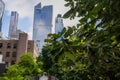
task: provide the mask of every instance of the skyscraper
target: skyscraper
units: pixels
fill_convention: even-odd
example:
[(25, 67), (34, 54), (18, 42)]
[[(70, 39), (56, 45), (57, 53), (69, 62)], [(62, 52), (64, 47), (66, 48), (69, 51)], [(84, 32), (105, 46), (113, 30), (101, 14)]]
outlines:
[(41, 8), (41, 3), (37, 4), (34, 8), (34, 16), (33, 31), (33, 39), (37, 44), (40, 52), (42, 48), (44, 44), (45, 44), (44, 39), (46, 39), (48, 34), (51, 33), (52, 29), (52, 22), (53, 10), (53, 6), (51, 5), (46, 6), (42, 7)]
[(9, 30), (9, 34), (8, 35), (9, 39), (17, 39), (19, 35), (20, 34), (17, 34), (18, 21), (18, 13), (16, 11), (12, 11), (11, 14), (10, 21)]
[(2, 29), (2, 19), (4, 11), (5, 5), (3, 1), (1, 0), (0, 1), (0, 33)]
[(60, 32), (61, 32), (64, 27), (63, 22), (63, 18), (62, 20), (61, 14), (58, 14), (55, 21), (55, 32), (56, 34)]

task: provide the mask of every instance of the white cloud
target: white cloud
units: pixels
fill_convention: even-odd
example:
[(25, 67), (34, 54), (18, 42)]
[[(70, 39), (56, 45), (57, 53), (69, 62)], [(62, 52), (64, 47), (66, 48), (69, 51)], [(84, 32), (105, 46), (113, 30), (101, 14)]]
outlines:
[[(53, 24), (54, 26), (55, 18), (57, 15), (58, 14), (63, 14), (68, 11), (68, 7), (67, 9), (64, 5), (66, 2), (63, 0), (58, 1), (60, 0), (4, 0), (6, 6), (5, 7), (5, 8), (9, 13), (10, 16), (11, 11), (17, 11), (19, 14), (19, 18), (26, 18), (26, 17), (31, 19), (32, 21), (34, 12), (34, 6), (40, 2), (42, 3), (42, 6), (49, 5), (53, 5)], [(67, 24), (69, 23), (65, 20), (64, 24), (65, 22), (65, 26), (70, 25), (72, 24)]]
[(10, 15), (11, 11), (16, 11), (20, 14), (19, 15), (20, 18), (24, 18), (28, 17), (29, 18), (33, 18), (33, 14), (34, 10), (33, 12), (34, 9), (34, 5), (38, 2), (40, 1), (37, 0), (4, 0), (5, 4), (5, 8), (9, 13)]
[(33, 18), (34, 6), (40, 2), (42, 3), (42, 6), (49, 5), (53, 5), (54, 7), (54, 11), (53, 9), (54, 13), (54, 17), (59, 13), (63, 14), (64, 13), (66, 12), (67, 8), (64, 7), (65, 1), (63, 0), (60, 1), (56, 0), (4, 0), (6, 7), (5, 5), (5, 9), (9, 12), (9, 15), (11, 11), (17, 11), (19, 14), (21, 19), (22, 18), (28, 17)]

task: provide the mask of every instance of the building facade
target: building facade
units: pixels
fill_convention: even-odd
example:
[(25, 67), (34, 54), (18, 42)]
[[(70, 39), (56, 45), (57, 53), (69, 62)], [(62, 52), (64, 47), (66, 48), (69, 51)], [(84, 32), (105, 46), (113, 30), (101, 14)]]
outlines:
[(11, 14), (9, 28), (9, 34), (8, 35), (9, 39), (18, 39), (19, 35), (19, 33), (17, 33), (18, 22), (18, 18), (19, 14), (15, 11), (12, 11)]
[(34, 8), (34, 16), (33, 31), (33, 39), (37, 44), (39, 48), (39, 52), (40, 52), (44, 44), (45, 44), (44, 39), (46, 39), (48, 34), (51, 33), (52, 29), (52, 22), (53, 10), (53, 6), (52, 5), (41, 7), (41, 3), (37, 4)]
[(2, 36), (2, 20), (4, 12), (5, 5), (3, 1), (1, 0), (0, 1), (0, 39)]
[(28, 36), (27, 33), (20, 33), (19, 38), (19, 40), (0, 40), (0, 54), (4, 55), (3, 56), (3, 61), (5, 62), (6, 66), (9, 66), (19, 61), (21, 55), (26, 53), (29, 52), (33, 53), (33, 57), (36, 58), (39, 56), (38, 53), (38, 49), (34, 41), (32, 40), (28, 40)]
[(62, 31), (63, 27), (64, 29), (63, 20), (61, 14), (58, 14), (55, 20), (55, 33), (57, 34)]
[(3, 1), (1, 0), (0, 1), (0, 31), (1, 33), (2, 23), (2, 19), (4, 11), (5, 5)]

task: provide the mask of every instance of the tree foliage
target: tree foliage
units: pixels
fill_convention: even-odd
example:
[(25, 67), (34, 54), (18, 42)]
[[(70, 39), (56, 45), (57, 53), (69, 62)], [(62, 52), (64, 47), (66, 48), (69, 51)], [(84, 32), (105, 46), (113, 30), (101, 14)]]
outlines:
[(120, 67), (119, 69), (120, 63), (120, 32), (119, 34), (120, 28), (120, 1), (118, 0), (64, 0), (66, 1), (66, 5), (64, 6), (70, 7), (70, 9), (64, 16), (64, 18), (68, 18), (73, 19), (76, 17), (80, 18), (79, 22), (76, 26), (70, 27), (67, 29), (64, 28), (61, 33), (55, 34), (49, 34), (48, 36), (49, 38), (45, 40), (48, 44), (44, 47), (42, 51), (43, 61), (43, 68), (48, 72), (58, 77), (59, 77), (60, 80), (65, 80), (63, 79), (70, 80), (119, 80), (120, 76)]
[(4, 80), (23, 80), (27, 78), (35, 75), (36, 76), (42, 73), (41, 66), (42, 68), (42, 62), (37, 62), (39, 63), (36, 62), (32, 55), (32, 53), (27, 53), (23, 55), (22, 55), (19, 62), (9, 67), (8, 67), (7, 71), (4, 76)]

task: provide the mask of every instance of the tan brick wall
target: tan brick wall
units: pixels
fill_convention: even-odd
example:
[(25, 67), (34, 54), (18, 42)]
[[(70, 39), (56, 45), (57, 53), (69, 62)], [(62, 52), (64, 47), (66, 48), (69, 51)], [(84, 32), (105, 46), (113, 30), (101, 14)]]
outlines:
[[(4, 55), (3, 56), (3, 61), (4, 61), (9, 65), (7, 66), (11, 65), (11, 62), (13, 61), (17, 62), (15, 61), (19, 61), (21, 55), (28, 52), (32, 52), (33, 53), (33, 57), (35, 58), (38, 57), (38, 50), (37, 46), (36, 46), (34, 41), (32, 40), (28, 40), (28, 35), (25, 33), (20, 33), (19, 40), (0, 40), (0, 46), (2, 43), (2, 46), (0, 48), (0, 54)], [(13, 56), (13, 52), (15, 54), (16, 52), (16, 56)], [(7, 52), (9, 52), (9, 55), (6, 55)], [(7, 45), (10, 44), (9, 46)], [(16, 47), (15, 45), (16, 43)], [(7, 57), (8, 56), (10, 57)]]
[(25, 33), (20, 33), (20, 34), (18, 42), (18, 50), (17, 48), (18, 53), (17, 58), (17, 62), (19, 60), (21, 55), (25, 53), (27, 53), (28, 40), (28, 35)]

